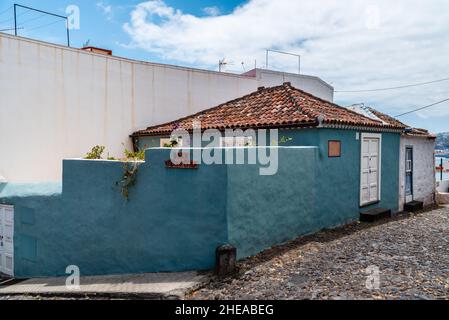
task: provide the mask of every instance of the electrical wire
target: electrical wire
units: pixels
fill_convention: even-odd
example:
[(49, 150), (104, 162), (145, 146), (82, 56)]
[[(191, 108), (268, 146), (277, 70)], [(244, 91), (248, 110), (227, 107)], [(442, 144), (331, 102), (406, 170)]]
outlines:
[(6, 13), (14, 7), (12, 6), (8, 7), (10, 8), (5, 9), (5, 10), (0, 12), (0, 15), (2, 15)]
[(6, 20), (0, 21), (0, 25), (3, 24), (5, 24), (13, 20), (13, 18), (11, 18)]
[(442, 100), (432, 104), (422, 107), (412, 110), (396, 116), (394, 117), (396, 118), (413, 113), (418, 111), (432, 107), (436, 105), (442, 104), (443, 103), (447, 101), (449, 101), (449, 98)]
[(45, 14), (41, 14), (36, 17), (26, 20), (22, 22), (21, 23), (22, 26), (23, 24), (38, 20), (39, 19), (47, 15)]
[[(26, 12), (21, 12), (17, 14), (16, 18), (17, 18), (21, 17), (30, 13), (32, 11), (24, 11)], [(14, 16), (10, 18), (2, 21), (0, 21), (0, 25), (14, 20)], [(5, 13), (12, 8), (14, 7), (12, 5), (10, 8), (3, 12), (5, 12)]]
[(418, 83), (400, 86), (384, 88), (373, 89), (361, 90), (338, 90), (334, 92), (336, 93), (356, 93), (371, 92), (375, 92), (393, 90), (394, 90), (413, 87), (431, 84), (440, 82), (449, 81), (449, 78), (442, 78), (444, 79), (440, 79), (432, 81)]
[(60, 18), (59, 20), (51, 22), (51, 23), (46, 24), (35, 27), (28, 29), (25, 28), (26, 31), (33, 31), (39, 29), (41, 29), (45, 27), (53, 25), (61, 21), (66, 20), (65, 18)]
[[(0, 21), (0, 25), (8, 22), (14, 19), (14, 17), (11, 17), (11, 18), (4, 20)], [(12, 6), (7, 9), (1, 12), (0, 15), (2, 15), (6, 13), (14, 7)]]
[[(0, 32), (7, 32), (16, 30), (15, 28), (12, 28), (8, 29), (0, 29)], [(19, 30), (23, 29), (23, 27), (18, 27), (17, 30)]]

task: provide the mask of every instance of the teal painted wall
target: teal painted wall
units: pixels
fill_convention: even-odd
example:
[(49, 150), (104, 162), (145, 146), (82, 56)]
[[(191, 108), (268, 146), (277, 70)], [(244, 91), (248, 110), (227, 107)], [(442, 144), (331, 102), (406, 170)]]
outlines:
[[(359, 204), (360, 192), (360, 165), (361, 141), (356, 139), (356, 133), (359, 133), (359, 138), (364, 131), (341, 130), (335, 129), (311, 129), (309, 130), (288, 130), (279, 132), (279, 136), (290, 136), (293, 140), (284, 145), (315, 145), (319, 146), (317, 173), (318, 192), (322, 197), (322, 211), (327, 213), (330, 209), (335, 213), (333, 219), (340, 222), (342, 217), (352, 218), (357, 217), (360, 210)], [(399, 173), (399, 157), (400, 133), (370, 132), (382, 134), (381, 201), (377, 204), (361, 208), (367, 210), (377, 207), (385, 207), (397, 211), (398, 207)], [(328, 140), (341, 140), (341, 158), (328, 158)], [(357, 201), (353, 200), (357, 195)]]
[[(139, 150), (151, 148), (159, 148), (160, 146), (160, 140), (162, 137), (158, 137), (149, 136), (145, 137), (139, 137), (137, 141), (137, 145), (139, 149)], [(165, 138), (169, 138), (169, 136), (163, 136), (164, 139)]]
[(110, 274), (208, 269), (214, 267), (216, 247), (227, 242), (226, 217), (226, 170), (225, 166), (204, 166), (199, 170), (166, 169), (164, 161), (169, 159), (169, 150), (147, 150), (147, 158), (152, 160), (142, 164), (139, 169), (137, 184), (131, 188), (129, 201), (124, 199), (116, 183), (121, 180), (124, 164), (117, 162), (64, 160), (63, 194), (26, 197), (0, 194), (1, 201), (15, 206), (15, 276), (21, 278), (43, 276), (64, 275), (67, 265), (78, 265), (83, 275)]
[[(228, 242), (237, 246), (239, 258), (251, 255), (271, 246), (298, 236), (337, 226), (359, 218), (360, 143), (354, 131), (323, 129), (297, 131), (282, 131), (278, 134), (294, 138), (287, 145), (318, 146), (310, 148), (279, 148), (279, 172), (273, 176), (259, 176), (259, 166), (249, 165), (201, 165), (198, 170), (166, 169), (164, 163), (169, 157), (170, 149), (147, 149), (146, 162), (140, 165), (137, 184), (131, 188), (129, 201), (124, 199), (117, 184), (121, 179), (124, 164), (119, 162), (64, 160), (63, 186), (56, 184), (28, 185), (0, 185), (0, 203), (15, 205), (15, 271), (17, 277), (26, 277), (64, 275), (67, 265), (78, 265), (84, 275), (207, 269), (213, 267), (216, 247)], [(377, 204), (363, 209), (380, 206), (398, 210), (399, 154), (399, 134), (382, 133), (382, 200)], [(327, 140), (342, 140), (342, 156), (338, 158), (327, 158)]]
[[(280, 146), (318, 146), (317, 167), (317, 192), (320, 196), (320, 209), (315, 218), (320, 220), (322, 225), (336, 226), (357, 219), (360, 211), (368, 210), (377, 207), (391, 208), (394, 212), (398, 210), (399, 170), (400, 133), (382, 133), (382, 168), (381, 201), (376, 204), (362, 208), (359, 207), (360, 190), (360, 157), (361, 147), (360, 140), (356, 140), (356, 133), (360, 134), (365, 131), (343, 130), (322, 128), (316, 129), (290, 130), (279, 130), (279, 139), (284, 136), (293, 139)], [(338, 158), (328, 158), (328, 140), (340, 140), (342, 144), (342, 156)], [(159, 137), (144, 137), (146, 142), (151, 141), (159, 146)], [(269, 142), (272, 138), (268, 137), (265, 141)]]
[[(360, 209), (360, 140), (356, 140), (356, 131), (331, 129), (311, 129), (309, 130), (287, 130), (279, 132), (279, 137), (285, 136), (293, 139), (284, 146), (318, 146), (314, 154), (306, 150), (295, 157), (288, 156), (289, 149), (280, 149), (280, 169), (278, 175), (263, 177), (254, 174), (255, 168), (245, 168), (231, 165), (228, 169), (228, 226), (230, 243), (237, 244), (239, 257), (252, 255), (276, 243), (295, 238), (295, 235), (303, 235), (317, 232), (325, 228), (337, 227), (359, 219), (359, 213), (376, 207), (383, 207), (398, 211), (399, 169), (399, 147), (400, 135), (395, 133), (382, 133), (382, 161), (381, 202)], [(328, 140), (341, 140), (341, 158), (328, 158)]]
[(316, 166), (317, 148), (279, 148), (279, 166), (277, 175), (267, 176), (260, 176), (258, 166), (228, 166), (228, 187), (227, 209), (229, 242), (238, 248), (238, 254), (239, 258), (250, 256), (274, 245), (320, 229), (324, 226), (321, 221), (316, 220)]

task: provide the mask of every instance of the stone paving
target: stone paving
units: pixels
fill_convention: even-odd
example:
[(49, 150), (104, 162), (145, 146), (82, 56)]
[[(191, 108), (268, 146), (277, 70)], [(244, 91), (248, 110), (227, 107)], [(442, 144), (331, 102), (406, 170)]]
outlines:
[(235, 275), (221, 280), (215, 279), (205, 287), (192, 294), (188, 299), (346, 299), (449, 299), (449, 208), (440, 208), (435, 210), (414, 215), (404, 214), (393, 219), (374, 224), (356, 223), (337, 229), (298, 239), (289, 243), (266, 251), (259, 255), (240, 262), (238, 266), (239, 270)]
[[(414, 215), (401, 215), (396, 218), (373, 224), (356, 223), (340, 228), (301, 238), (268, 250), (254, 257), (249, 258), (238, 263), (238, 272), (232, 276), (222, 279), (214, 279), (208, 283), (206, 275), (196, 278), (197, 274), (192, 274), (180, 282), (195, 282), (190, 288), (197, 288), (203, 282), (208, 284), (185, 298), (190, 299), (382, 299), (449, 299), (449, 208), (442, 208)], [(34, 283), (34, 295), (26, 294), (33, 282), (23, 283), (21, 288), (16, 286), (0, 294), (0, 300), (13, 299), (73, 299), (152, 298), (145, 295), (128, 295), (133, 289), (132, 284), (153, 283), (162, 283), (165, 287), (157, 298), (168, 298), (174, 291), (169, 287), (170, 277), (158, 281), (146, 279), (135, 280), (132, 275), (128, 280), (118, 277), (113, 281), (107, 281), (108, 277), (103, 277), (96, 282), (97, 287), (90, 287), (88, 294), (80, 294), (76, 297), (63, 295), (48, 289), (54, 287), (56, 279)], [(98, 286), (111, 289), (116, 293), (125, 295), (106, 296), (98, 294)], [(184, 289), (171, 297), (179, 298), (190, 289)], [(46, 292), (39, 291), (46, 282), (48, 284)], [(128, 290), (122, 289), (128, 286)]]
[(31, 279), (11, 285), (0, 287), (0, 300), (5, 299), (27, 299), (47, 297), (76, 298), (118, 298), (129, 299), (133, 298), (150, 299), (182, 299), (187, 292), (195, 289), (209, 279), (209, 275), (205, 273), (189, 272), (182, 272), (178, 273), (152, 273), (129, 275), (97, 276), (81, 277), (79, 288), (71, 288), (66, 286), (66, 277), (53, 278)]

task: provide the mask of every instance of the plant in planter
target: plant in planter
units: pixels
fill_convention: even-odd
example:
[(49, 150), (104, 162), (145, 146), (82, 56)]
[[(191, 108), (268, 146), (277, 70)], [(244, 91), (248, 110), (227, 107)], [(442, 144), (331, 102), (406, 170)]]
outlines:
[(279, 144), (285, 144), (293, 140), (293, 138), (284, 136), (282, 136), (279, 141)]
[(98, 146), (93, 147), (91, 151), (90, 152), (86, 154), (85, 159), (91, 160), (102, 159), (102, 154), (104, 153), (105, 147), (106, 146), (100, 146), (96, 145)]
[(175, 148), (180, 146), (180, 145), (179, 141), (177, 137), (172, 136), (169, 143), (165, 143), (163, 146), (166, 148)]
[(136, 151), (131, 151), (126, 148), (124, 144), (121, 144), (125, 147), (124, 151), (125, 159), (124, 157), (123, 161), (144, 161), (145, 159), (145, 153), (146, 145), (142, 150)]

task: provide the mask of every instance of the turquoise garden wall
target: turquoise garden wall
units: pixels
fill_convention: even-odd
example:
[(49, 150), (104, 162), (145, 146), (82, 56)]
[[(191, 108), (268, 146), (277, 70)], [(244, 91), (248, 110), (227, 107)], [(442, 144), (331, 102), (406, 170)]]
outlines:
[(279, 167), (277, 174), (272, 176), (265, 176), (259, 175), (258, 166), (228, 166), (228, 172), (227, 209), (229, 242), (238, 248), (238, 258), (246, 257), (257, 253), (276, 244), (293, 239), (300, 235), (307, 234), (321, 229), (327, 225), (316, 220), (317, 201), (316, 196), (316, 168), (317, 148), (292, 147), (294, 148), (278, 148)]
[[(146, 153), (146, 162), (140, 164), (136, 184), (130, 188), (129, 201), (121, 195), (119, 183), (123, 174), (122, 162), (65, 160), (62, 190), (59, 185), (16, 186), (12, 185), (0, 186), (0, 203), (15, 205), (15, 273), (18, 278), (41, 276), (64, 275), (67, 265), (78, 265), (84, 275), (208, 269), (214, 267), (216, 246), (229, 242), (237, 247), (239, 257), (249, 256), (280, 242), (359, 219), (360, 142), (353, 131), (322, 129), (320, 130), (288, 131), (279, 133), (293, 138), (290, 145), (299, 144), (311, 147), (279, 147), (279, 172), (272, 176), (260, 176), (258, 165), (200, 165), (198, 169), (176, 169), (164, 167), (170, 151), (166, 149), (149, 149)], [(399, 134), (383, 133), (382, 158), (382, 200), (377, 206), (397, 209), (399, 138)], [(327, 158), (327, 140), (342, 140), (342, 158)]]
[[(318, 146), (318, 154), (316, 160), (316, 191), (319, 196), (320, 205), (313, 219), (320, 220), (320, 225), (337, 226), (358, 219), (359, 212), (377, 207), (391, 208), (394, 212), (398, 210), (400, 133), (393, 133), (369, 131), (382, 134), (382, 168), (381, 201), (376, 204), (362, 208), (359, 207), (360, 187), (360, 140), (356, 137), (361, 135), (362, 131), (321, 128), (313, 129), (291, 130), (279, 130), (278, 136), (292, 139), (280, 146)], [(340, 140), (342, 144), (341, 158), (328, 158), (328, 140)], [(140, 137), (138, 145), (150, 144), (159, 145), (159, 137)], [(273, 140), (268, 136), (265, 141)]]
[(227, 242), (225, 208), (226, 166), (205, 166), (198, 170), (166, 169), (164, 163), (169, 157), (169, 150), (149, 150), (146, 157), (152, 160), (140, 165), (137, 184), (130, 188), (129, 201), (124, 198), (117, 183), (121, 180), (124, 164), (119, 162), (64, 160), (63, 194), (26, 197), (0, 194), (1, 202), (15, 205), (15, 274), (18, 278), (41, 276), (64, 275), (67, 265), (78, 265), (83, 275), (110, 274), (207, 269), (213, 267), (216, 247)]

